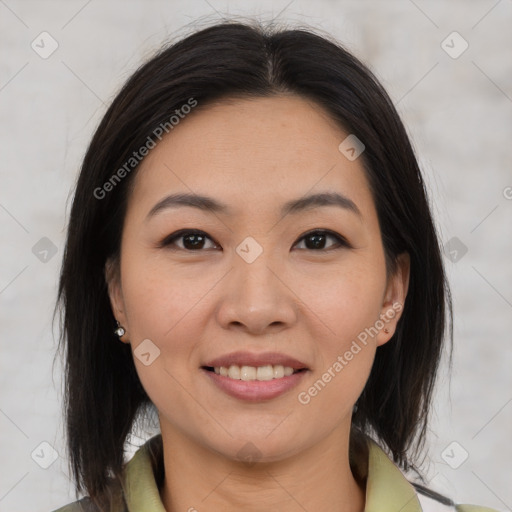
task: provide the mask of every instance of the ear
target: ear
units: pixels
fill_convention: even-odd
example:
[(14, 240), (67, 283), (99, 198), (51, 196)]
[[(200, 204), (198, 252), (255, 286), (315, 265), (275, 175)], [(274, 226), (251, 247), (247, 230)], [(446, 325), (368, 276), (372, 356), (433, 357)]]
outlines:
[(104, 273), (108, 289), (108, 293), (113, 314), (116, 320), (122, 325), (126, 332), (120, 339), (123, 343), (128, 343), (127, 335), (127, 321), (125, 313), (124, 303), (121, 286), (120, 273), (120, 266), (118, 260), (113, 258), (108, 258), (105, 264)]
[[(391, 339), (396, 330), (397, 324), (401, 316), (403, 311), (408, 290), (410, 273), (410, 257), (408, 253), (402, 253), (397, 257), (396, 268), (394, 273), (388, 277), (388, 279), (381, 309), (380, 320), (383, 324), (376, 338), (377, 346), (383, 345)], [(389, 331), (386, 334), (385, 329)]]

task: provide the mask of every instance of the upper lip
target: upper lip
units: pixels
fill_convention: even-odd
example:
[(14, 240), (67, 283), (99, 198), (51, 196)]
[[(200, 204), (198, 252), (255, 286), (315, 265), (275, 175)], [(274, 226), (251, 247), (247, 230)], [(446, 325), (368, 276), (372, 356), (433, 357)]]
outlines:
[(204, 366), (207, 367), (228, 367), (232, 365), (245, 366), (252, 366), (256, 367), (270, 365), (280, 365), (290, 367), (297, 370), (300, 369), (307, 369), (306, 365), (300, 361), (292, 357), (285, 354), (274, 352), (255, 353), (243, 351), (239, 351), (221, 356), (207, 362)]

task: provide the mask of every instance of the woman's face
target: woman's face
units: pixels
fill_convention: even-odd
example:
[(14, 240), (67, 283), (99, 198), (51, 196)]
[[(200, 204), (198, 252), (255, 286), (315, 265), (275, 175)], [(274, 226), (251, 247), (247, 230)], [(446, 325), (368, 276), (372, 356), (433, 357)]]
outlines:
[[(257, 457), (262, 460), (279, 460), (306, 450), (334, 435), (348, 434), (353, 406), (367, 381), (377, 347), (393, 336), (407, 290), (408, 264), (405, 257), (400, 260), (399, 270), (387, 280), (385, 260), (377, 216), (360, 157), (351, 161), (337, 148), (349, 134), (342, 131), (318, 105), (292, 95), (268, 98), (230, 100), (193, 112), (149, 153), (138, 170), (129, 202), (122, 237), (120, 275), (107, 274), (114, 314), (127, 331), (123, 339), (131, 344), (137, 371), (144, 388), (158, 410), (163, 433), (168, 432), (229, 458)], [(188, 197), (187, 201), (164, 200), (176, 194)]]

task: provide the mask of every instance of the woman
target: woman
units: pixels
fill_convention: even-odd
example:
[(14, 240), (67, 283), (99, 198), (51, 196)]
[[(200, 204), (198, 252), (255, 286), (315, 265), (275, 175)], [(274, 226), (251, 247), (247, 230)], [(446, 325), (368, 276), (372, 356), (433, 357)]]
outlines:
[[(67, 435), (76, 489), (90, 496), (60, 510), (217, 511), (242, 510), (416, 511), (454, 503), (406, 480), (399, 469), (413, 469), (425, 435), (432, 393), (446, 330), (451, 341), (451, 303), (438, 242), (419, 168), (402, 124), (388, 96), (365, 66), (334, 42), (305, 30), (278, 30), (227, 22), (204, 29), (161, 51), (132, 76), (115, 99), (98, 128), (85, 157), (74, 197), (59, 290), (67, 364)], [(157, 410), (161, 434), (150, 439), (126, 464), (123, 447), (133, 426), (152, 410)]]

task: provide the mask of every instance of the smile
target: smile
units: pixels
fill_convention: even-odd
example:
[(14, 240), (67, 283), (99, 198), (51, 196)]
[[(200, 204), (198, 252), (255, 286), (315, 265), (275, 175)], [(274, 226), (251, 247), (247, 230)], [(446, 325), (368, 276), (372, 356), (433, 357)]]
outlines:
[(260, 381), (270, 381), (268, 380), (278, 379), (289, 376), (296, 372), (305, 370), (296, 370), (291, 367), (280, 365), (248, 366), (231, 365), (228, 367), (224, 366), (212, 367), (206, 367), (207, 370), (212, 371), (216, 374), (236, 380), (251, 381), (257, 380)]
[(232, 365), (228, 367), (201, 367), (203, 374), (207, 376), (216, 389), (236, 399), (251, 402), (259, 402), (273, 399), (295, 388), (309, 371), (303, 368), (295, 370), (290, 367), (278, 365), (267, 365), (260, 367), (242, 366)]

